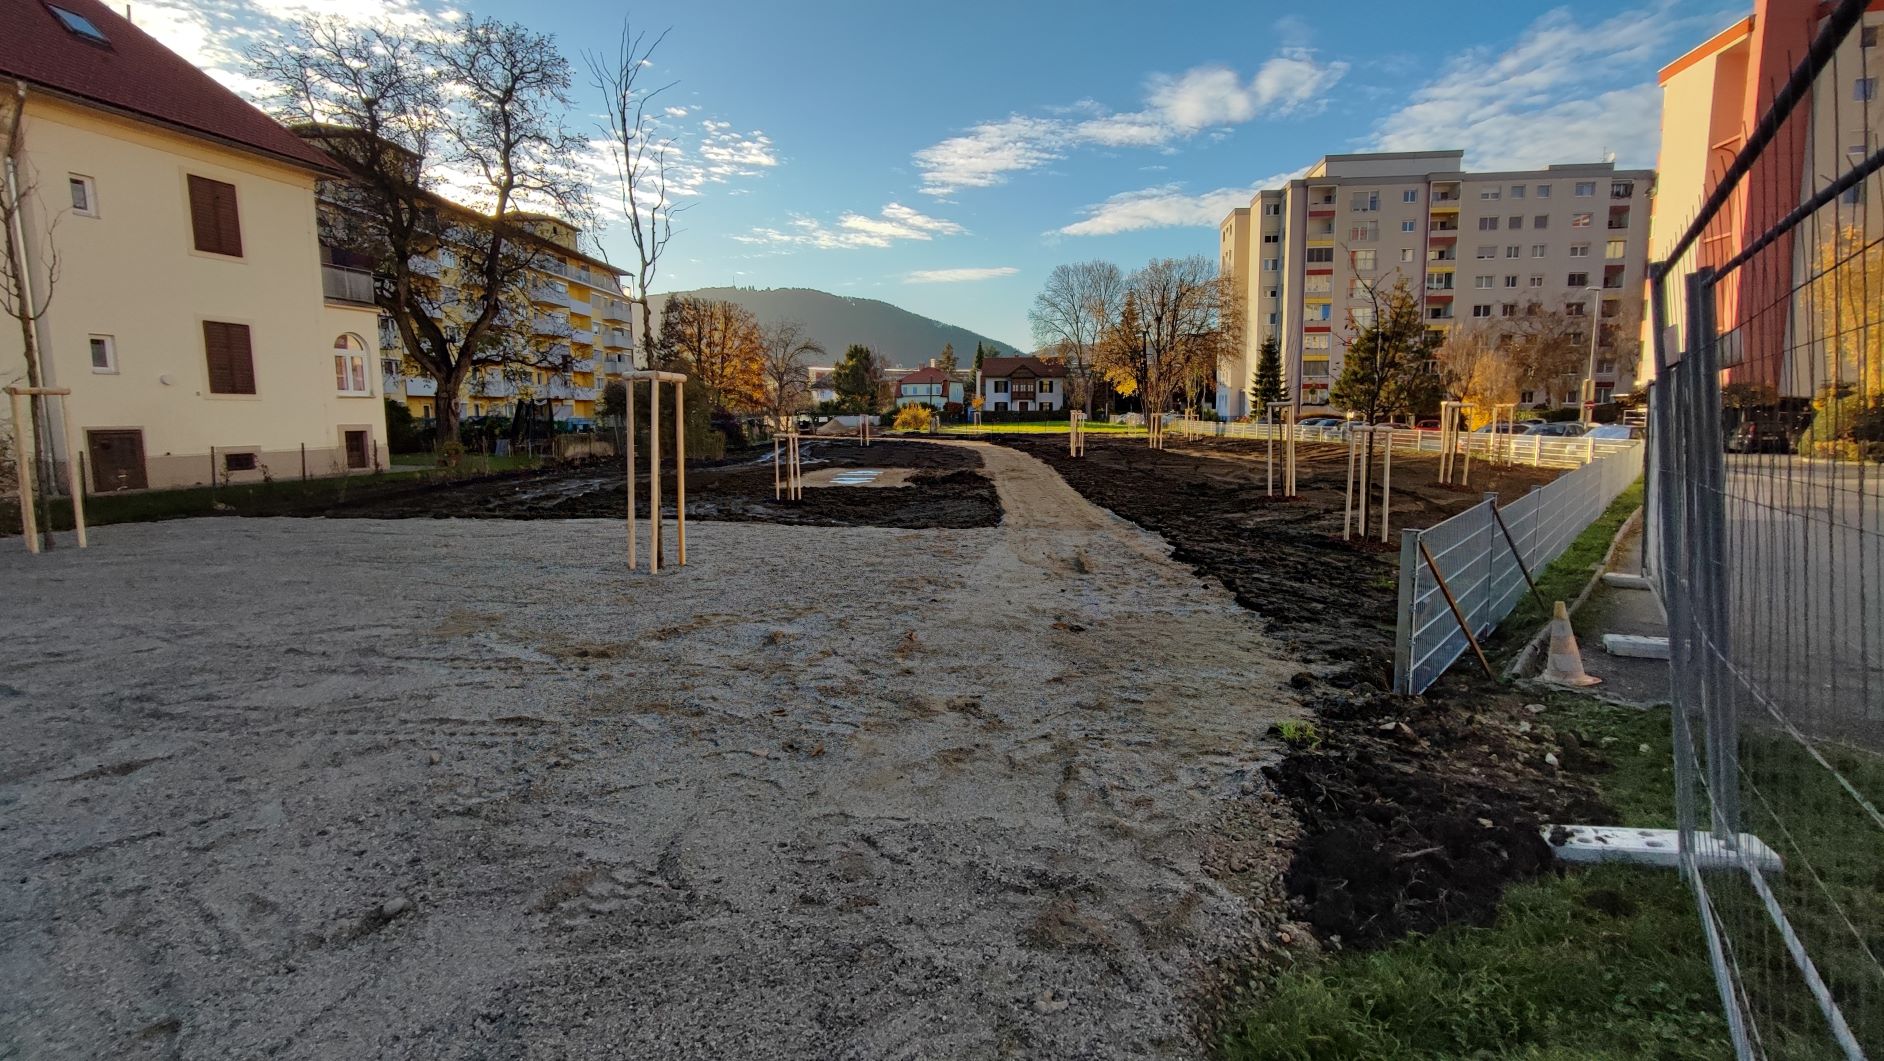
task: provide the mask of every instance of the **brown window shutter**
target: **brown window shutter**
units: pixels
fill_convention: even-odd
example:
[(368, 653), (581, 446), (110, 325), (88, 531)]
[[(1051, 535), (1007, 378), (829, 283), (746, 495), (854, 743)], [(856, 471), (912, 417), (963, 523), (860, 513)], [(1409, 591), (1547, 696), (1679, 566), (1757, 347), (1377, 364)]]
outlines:
[(247, 325), (220, 322), (204, 321), (203, 329), (211, 394), (256, 394), (250, 330)]
[(243, 254), (236, 190), (234, 185), (190, 174), (188, 181), (192, 228), (195, 248), (200, 251), (239, 257)]

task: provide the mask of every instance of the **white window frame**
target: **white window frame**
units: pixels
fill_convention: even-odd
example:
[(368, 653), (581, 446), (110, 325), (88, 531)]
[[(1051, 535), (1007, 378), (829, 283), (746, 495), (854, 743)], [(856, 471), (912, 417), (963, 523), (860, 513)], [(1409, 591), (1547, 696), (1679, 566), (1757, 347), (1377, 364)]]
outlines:
[(68, 186), (69, 192), (74, 185), (82, 187), (87, 206), (81, 210), (75, 203), (71, 209), (75, 216), (94, 218), (100, 217), (95, 179), (87, 175), (72, 173), (68, 173)]
[(1576, 258), (1588, 258), (1591, 245), (1587, 243), (1570, 244), (1569, 253), (1569, 257)]
[(371, 377), (368, 371), (368, 354), (363, 341), (358, 349), (346, 343), (351, 333), (343, 333), (337, 340), (332, 350), (336, 375), (336, 394), (346, 397), (369, 397), (373, 394)]
[(1586, 181), (1584, 182), (1576, 182), (1573, 189), (1575, 197), (1594, 197), (1596, 193), (1596, 181)]
[[(88, 358), (93, 374), (119, 374), (119, 365), (115, 345), (115, 337), (107, 334), (93, 334), (88, 336)], [(103, 367), (98, 364), (94, 354), (100, 343), (106, 355), (106, 363)]]
[(1401, 224), (1401, 231), (1404, 233), (1414, 233), (1417, 229), (1417, 222), (1413, 219), (1404, 219)]
[(1418, 202), (1418, 189), (1403, 189), (1402, 202), (1410, 204)]
[(1534, 244), (1531, 248), (1531, 257), (1535, 259), (1547, 257), (1548, 251), (1548, 244)]

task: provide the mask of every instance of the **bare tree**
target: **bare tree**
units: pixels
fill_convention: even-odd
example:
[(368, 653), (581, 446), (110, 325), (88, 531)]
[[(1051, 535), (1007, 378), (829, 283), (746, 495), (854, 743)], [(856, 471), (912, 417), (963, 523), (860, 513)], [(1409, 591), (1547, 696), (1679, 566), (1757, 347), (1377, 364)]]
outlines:
[(619, 204), (636, 253), (632, 299), (640, 308), (643, 341), (650, 350), (654, 337), (649, 296), (662, 256), (674, 233), (674, 219), (679, 210), (670, 197), (668, 172), (674, 141), (661, 133), (656, 114), (651, 111), (652, 101), (673, 83), (648, 88), (644, 80), (655, 52), (669, 31), (664, 30), (650, 41), (645, 32), (635, 32), (625, 18), (614, 54), (588, 53), (584, 57), (594, 84), (604, 97), (605, 125)]
[(1098, 345), (1096, 366), (1116, 380), (1128, 383), (1141, 400), (1147, 417), (1161, 415), (1183, 393), (1195, 394), (1201, 380), (1214, 380), (1217, 368), (1241, 343), (1240, 320), (1213, 263), (1204, 256), (1193, 256), (1181, 259), (1155, 259), (1129, 277), (1118, 318), (1110, 323)]
[[(37, 177), (27, 168), (24, 152), (26, 88), (23, 82), (16, 82), (13, 97), (0, 104), (0, 228), (6, 257), (0, 265), (0, 309), (20, 326), (26, 387), (43, 387), (42, 352), (39, 346), (37, 322), (47, 314), (59, 275), (59, 259), (54, 237), (59, 215), (45, 217), (38, 272), (33, 270), (26, 238), (28, 206), (37, 206)], [(29, 401), (34, 466), (48, 488), (35, 492), (35, 511), (42, 510), (55, 477), (51, 475), (52, 465), (50, 418), (44, 400), (36, 394)], [(50, 520), (43, 515), (36, 522), (43, 532), (43, 548), (53, 548)], [(15, 436), (14, 445), (25, 441)]]
[(665, 301), (657, 350), (663, 363), (683, 368), (689, 375), (698, 379), (714, 410), (737, 412), (765, 408), (764, 359), (761, 331), (755, 316), (741, 305), (725, 300), (712, 300), (676, 295)]
[(1070, 382), (1082, 392), (1074, 398), (1090, 415), (1094, 392), (1090, 382), (1094, 354), (1108, 327), (1113, 324), (1120, 311), (1126, 285), (1120, 269), (1110, 262), (1096, 260), (1055, 266), (1028, 314), (1037, 344), (1058, 349), (1064, 353)]
[[(762, 372), (768, 412), (774, 427), (783, 424), (786, 418), (809, 404), (810, 386), (807, 361), (812, 355), (823, 356), (826, 352), (820, 344), (806, 335), (803, 325), (792, 321), (780, 321), (766, 326), (762, 332)], [(952, 357), (952, 352), (945, 352), (945, 356)]]
[[(1503, 351), (1513, 365), (1519, 389), (1543, 392), (1552, 401), (1560, 391), (1566, 398), (1574, 394), (1575, 380), (1580, 378), (1586, 362), (1593, 319), (1582, 312), (1583, 304), (1568, 294), (1561, 307), (1551, 307), (1537, 301), (1527, 302), (1511, 316), (1499, 318)], [(1573, 304), (1579, 312), (1568, 311)]]
[(1452, 399), (1465, 402), (1468, 426), (1474, 428), (1490, 421), (1494, 405), (1515, 403), (1519, 393), (1518, 365), (1504, 351), (1505, 333), (1495, 320), (1471, 320), (1453, 328), (1434, 353), (1446, 391)]
[[(377, 276), (375, 302), (394, 324), (409, 359), (437, 384), (436, 413), (440, 440), (455, 437), (460, 389), (477, 372), (517, 376), (527, 369), (567, 369), (569, 348), (519, 327), (531, 317), (527, 282), (553, 267), (546, 222), (523, 211), (545, 209), (565, 218), (586, 213), (586, 188), (567, 163), (581, 144), (561, 126), (561, 109), (569, 105), (570, 68), (550, 38), (514, 24), (468, 19), (439, 35), (419, 38), (393, 27), (360, 27), (333, 20), (309, 19), (254, 55), (255, 72), (275, 89), (273, 110), (337, 160), (349, 179), (323, 182), (322, 242), (372, 264)], [(448, 186), (458, 202), (440, 194)]]

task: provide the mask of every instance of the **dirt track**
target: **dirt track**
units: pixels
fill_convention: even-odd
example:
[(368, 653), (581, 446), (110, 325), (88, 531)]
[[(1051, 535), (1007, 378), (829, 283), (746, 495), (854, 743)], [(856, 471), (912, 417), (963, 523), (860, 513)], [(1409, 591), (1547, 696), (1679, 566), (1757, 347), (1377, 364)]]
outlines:
[(1347, 454), (1341, 445), (1302, 445), (1298, 452), (1297, 498), (1269, 498), (1265, 444), (1238, 440), (1186, 441), (1172, 435), (1163, 451), (1151, 450), (1144, 441), (1090, 437), (1085, 458), (1068, 458), (1064, 441), (1010, 436), (1004, 443), (1047, 461), (1088, 499), (1166, 537), (1174, 546), (1174, 558), (1224, 582), (1243, 605), (1263, 616), (1304, 662), (1324, 662), (1363, 667), (1366, 679), (1384, 689), (1391, 657), (1400, 528), (1429, 526), (1478, 502), (1486, 491), (1498, 491), (1507, 502), (1556, 473), (1522, 466), (1490, 470), (1474, 465), (1471, 489), (1438, 485), (1434, 458), (1395, 455), (1389, 545), (1380, 545), (1378, 516), (1371, 523), (1372, 534), (1347, 543), (1341, 540)]
[(11, 601), (0, 613), (0, 866), (12, 895), (0, 910), (0, 1055), (39, 1058), (1127, 1058), (1200, 1056), (1193, 995), (1215, 967), (1273, 945), (1280, 834), (1260, 798), (1261, 732), (1294, 709), (1277, 647), (1220, 586), (1169, 560), (1164, 542), (1087, 504), (1037, 461), (996, 448), (984, 452), (1007, 515), (999, 527), (936, 531), (698, 522), (688, 568), (651, 579), (619, 570), (620, 523), (607, 520), (199, 520), (99, 528), (93, 549), (33, 557), (0, 542)]

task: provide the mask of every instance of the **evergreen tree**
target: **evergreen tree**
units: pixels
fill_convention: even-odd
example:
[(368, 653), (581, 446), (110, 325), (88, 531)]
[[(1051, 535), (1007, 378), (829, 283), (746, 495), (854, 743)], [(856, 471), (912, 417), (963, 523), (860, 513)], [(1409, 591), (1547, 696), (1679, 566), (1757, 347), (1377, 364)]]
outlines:
[(957, 369), (957, 356), (951, 343), (945, 343), (942, 353), (937, 360), (937, 364), (940, 370), (952, 377)]
[(981, 371), (983, 363), (988, 354), (984, 344), (978, 340), (974, 358), (973, 367), (977, 374)]
[(1342, 370), (1331, 389), (1331, 400), (1339, 407), (1356, 414), (1366, 423), (1422, 410), (1441, 383), (1432, 368), (1434, 356), (1417, 300), (1402, 276), (1391, 291), (1373, 294), (1378, 307), (1373, 319), (1354, 333), (1344, 358)]
[(1263, 340), (1248, 393), (1250, 402), (1249, 411), (1252, 416), (1266, 416), (1269, 404), (1284, 401), (1280, 352), (1277, 339), (1272, 335)]
[(833, 371), (833, 386), (838, 406), (846, 412), (874, 413), (878, 405), (878, 388), (882, 375), (881, 367), (873, 351), (861, 344), (853, 344), (847, 348), (843, 358)]

